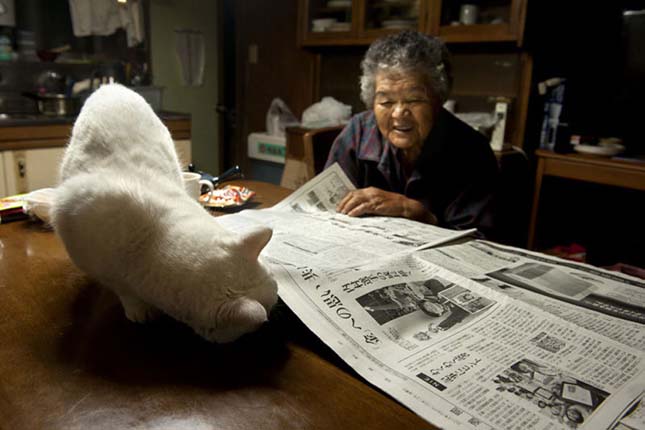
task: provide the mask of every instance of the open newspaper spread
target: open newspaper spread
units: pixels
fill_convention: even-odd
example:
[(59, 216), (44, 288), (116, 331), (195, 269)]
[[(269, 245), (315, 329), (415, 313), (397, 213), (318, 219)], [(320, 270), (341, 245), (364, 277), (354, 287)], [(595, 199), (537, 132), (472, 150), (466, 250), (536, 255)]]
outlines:
[(335, 164), (271, 209), (248, 211), (219, 218), (228, 229), (242, 231), (260, 223), (274, 228), (274, 237), (262, 253), (274, 270), (282, 300), (315, 333), (362, 376), (436, 426), (451, 429), (645, 429), (645, 283), (634, 278), (532, 252), (463, 237), (473, 232), (453, 231), (398, 218), (375, 217), (353, 218), (334, 212), (335, 205), (353, 186), (339, 167)]

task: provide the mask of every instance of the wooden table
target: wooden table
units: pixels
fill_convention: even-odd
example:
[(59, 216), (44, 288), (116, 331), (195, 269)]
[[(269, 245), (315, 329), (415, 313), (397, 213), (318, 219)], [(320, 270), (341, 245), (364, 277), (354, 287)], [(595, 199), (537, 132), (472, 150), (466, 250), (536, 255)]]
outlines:
[[(0, 429), (175, 429), (428, 429), (432, 427), (410, 411), (364, 382), (350, 370), (283, 305), (273, 311), (269, 322), (257, 332), (228, 345), (211, 344), (201, 339), (188, 328), (170, 319), (140, 326), (126, 320), (116, 297), (90, 280), (72, 264), (55, 234), (36, 222), (21, 221), (0, 226)], [(271, 206), (289, 194), (290, 190), (255, 181), (238, 181), (257, 192), (255, 199), (259, 207)]]
[(535, 245), (542, 181), (544, 176), (551, 176), (621, 187), (645, 191), (645, 163), (632, 162), (619, 160), (614, 160), (603, 157), (574, 153), (568, 154), (560, 154), (543, 150), (536, 150), (538, 160), (532, 210), (529, 228), (529, 234), (528, 245), (529, 249), (534, 249)]

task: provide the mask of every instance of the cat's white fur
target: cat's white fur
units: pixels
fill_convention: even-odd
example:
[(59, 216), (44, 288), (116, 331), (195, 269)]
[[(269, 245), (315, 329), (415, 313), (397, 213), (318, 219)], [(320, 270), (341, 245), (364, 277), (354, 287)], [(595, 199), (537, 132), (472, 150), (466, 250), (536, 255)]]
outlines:
[(255, 330), (267, 320), (270, 309), (277, 302), (277, 285), (258, 255), (270, 239), (272, 231), (265, 227), (240, 237), (221, 227), (215, 219), (185, 192), (177, 156), (169, 132), (142, 97), (123, 86), (113, 84), (102, 87), (89, 97), (73, 127), (72, 135), (61, 165), (61, 182), (51, 214), (54, 227), (75, 264), (94, 279), (118, 294), (128, 319), (142, 323), (154, 317), (161, 311), (190, 326), (200, 335), (211, 341), (228, 342)]

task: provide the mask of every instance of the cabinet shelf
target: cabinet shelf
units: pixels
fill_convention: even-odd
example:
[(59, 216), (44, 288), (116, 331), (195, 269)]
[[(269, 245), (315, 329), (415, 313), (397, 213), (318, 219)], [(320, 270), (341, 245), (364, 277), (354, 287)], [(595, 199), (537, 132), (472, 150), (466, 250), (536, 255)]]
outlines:
[(453, 90), (450, 94), (451, 97), (467, 97), (488, 98), (492, 99), (505, 98), (513, 100), (513, 99), (517, 98), (517, 94), (496, 92), (492, 91), (481, 90), (475, 91), (465, 91)]
[[(391, 19), (418, 20), (417, 29), (422, 32), (440, 37), (447, 43), (471, 43), (514, 42), (520, 47), (522, 43), (527, 0), (506, 0), (506, 12), (501, 14), (505, 22), (497, 23), (483, 23), (468, 25), (447, 25), (446, 21), (454, 21), (454, 12), (447, 0), (419, 0), (418, 7), (414, 17), (395, 14), (389, 15), (387, 9), (415, 8), (415, 1), (385, 1), (371, 2), (367, 0), (354, 0), (351, 6), (328, 6), (323, 2), (317, 2), (310, 0), (300, 0), (299, 24), (300, 28), (299, 42), (301, 46), (340, 46), (368, 44), (376, 38), (402, 30), (373, 27), (368, 27), (369, 23), (382, 22)], [(329, 16), (343, 12), (352, 24), (351, 32), (311, 32), (311, 21), (319, 17)]]
[(347, 12), (351, 11), (352, 7), (350, 6), (325, 6), (327, 7), (322, 7), (315, 10), (320, 13), (332, 13), (343, 12)]
[(485, 42), (505, 42), (517, 40), (517, 35), (512, 32), (508, 24), (484, 24), (462, 25), (458, 25), (440, 26), (438, 34), (446, 43)]
[(386, 1), (376, 3), (372, 3), (371, 2), (370, 7), (375, 8), (387, 8), (394, 7), (398, 8), (403, 7), (411, 7), (415, 4), (414, 3), (413, 1), (407, 1), (401, 0), (403, 1), (395, 1), (397, 2), (391, 1), (392, 2)]

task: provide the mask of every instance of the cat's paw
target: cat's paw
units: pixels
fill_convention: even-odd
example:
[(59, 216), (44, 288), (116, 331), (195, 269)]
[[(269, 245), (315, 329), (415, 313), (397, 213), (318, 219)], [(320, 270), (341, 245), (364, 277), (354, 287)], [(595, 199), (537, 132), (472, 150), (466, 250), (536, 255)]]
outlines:
[(151, 321), (158, 318), (162, 312), (137, 298), (136, 297), (120, 295), (119, 297), (124, 309), (125, 315), (130, 321), (138, 323), (143, 323)]

